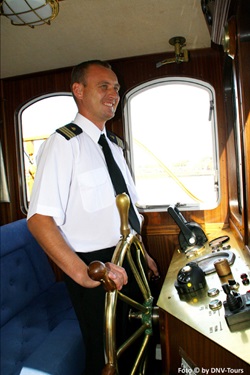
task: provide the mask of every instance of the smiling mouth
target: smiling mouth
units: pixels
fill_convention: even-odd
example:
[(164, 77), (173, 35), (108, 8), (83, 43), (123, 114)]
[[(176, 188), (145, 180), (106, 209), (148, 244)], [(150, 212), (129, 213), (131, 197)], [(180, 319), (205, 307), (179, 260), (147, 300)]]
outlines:
[(116, 108), (115, 107), (115, 103), (104, 103), (104, 105), (112, 109), (113, 111), (114, 112)]

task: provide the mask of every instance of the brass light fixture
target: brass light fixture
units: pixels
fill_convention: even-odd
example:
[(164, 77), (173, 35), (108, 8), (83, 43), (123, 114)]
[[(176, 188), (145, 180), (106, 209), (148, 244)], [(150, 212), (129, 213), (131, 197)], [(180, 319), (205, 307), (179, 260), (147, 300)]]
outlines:
[(58, 15), (59, 11), (59, 4), (58, 0), (2, 0), (0, 3), (0, 14), (7, 17), (11, 20), (11, 24), (19, 26), (28, 26), (32, 28), (36, 26), (47, 24), (50, 25), (50, 21), (54, 19)]
[(236, 22), (235, 17), (233, 17), (228, 20), (228, 24), (227, 22), (224, 27), (224, 32), (222, 38), (222, 43), (224, 51), (227, 55), (233, 59), (235, 58), (236, 52), (236, 37), (237, 33), (236, 28)]
[(185, 44), (186, 40), (185, 38), (180, 36), (175, 36), (177, 37), (173, 37), (169, 40), (169, 44), (173, 45), (175, 48), (175, 57), (166, 59), (156, 64), (156, 68), (158, 68), (162, 66), (163, 65), (171, 63), (178, 63), (187, 62), (189, 61), (188, 50), (182, 48), (187, 44)]

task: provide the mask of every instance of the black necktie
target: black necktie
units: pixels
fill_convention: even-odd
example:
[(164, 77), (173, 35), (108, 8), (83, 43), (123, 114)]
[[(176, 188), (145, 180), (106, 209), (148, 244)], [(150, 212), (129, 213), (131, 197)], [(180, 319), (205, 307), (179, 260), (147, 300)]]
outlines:
[[(104, 134), (102, 134), (98, 142), (102, 147), (102, 148), (107, 165), (111, 180), (116, 193), (117, 194), (125, 193), (130, 197), (127, 186), (121, 171), (118, 166), (112, 154), (111, 150), (109, 146), (106, 138)], [(131, 204), (130, 202), (129, 215), (129, 221), (132, 228), (138, 233), (140, 233), (140, 224), (137, 216), (134, 209), (131, 199), (130, 198)]]

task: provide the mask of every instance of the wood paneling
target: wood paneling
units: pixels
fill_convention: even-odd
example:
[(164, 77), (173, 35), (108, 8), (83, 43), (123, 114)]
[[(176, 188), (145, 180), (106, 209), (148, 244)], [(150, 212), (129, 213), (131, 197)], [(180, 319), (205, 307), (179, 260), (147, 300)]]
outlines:
[(245, 242), (250, 252), (250, 153), (249, 149), (250, 141), (250, 112), (249, 112), (247, 120), (244, 127), (244, 144), (246, 152), (247, 150), (249, 151), (245, 153), (245, 157), (244, 161), (246, 173), (246, 211), (246, 227), (245, 232), (246, 230), (246, 240)]
[(168, 234), (162, 235), (156, 234), (154, 235), (143, 235), (144, 244), (147, 250), (152, 256), (156, 260), (161, 277), (161, 278), (157, 284), (157, 288), (160, 289), (162, 285), (170, 263), (172, 258), (173, 252), (175, 251), (176, 247), (177, 238), (177, 234)]
[(238, 79), (240, 95), (240, 114), (242, 137), (241, 141), (242, 143), (242, 160), (244, 192), (244, 200), (243, 223), (245, 231), (244, 241), (250, 250), (250, 201), (249, 203), (250, 195), (250, 133), (250, 61), (250, 24), (249, 20), (250, 10), (250, 2), (241, 0), (239, 4), (237, 15), (238, 35), (237, 34), (238, 44), (238, 73), (239, 77)]
[(197, 366), (201, 369), (208, 369), (210, 375), (214, 368), (214, 373), (222, 371), (224, 367), (226, 373), (231, 371), (227, 369), (232, 369), (231, 373), (239, 373), (248, 374), (250, 367), (248, 364), (226, 350), (222, 347), (201, 334), (195, 330), (169, 314), (162, 312), (165, 317), (164, 327), (166, 335), (169, 339), (168, 346), (163, 342), (164, 347), (167, 352), (168, 360), (165, 364), (164, 374), (173, 375), (180, 373), (181, 365), (181, 354), (182, 354)]
[[(231, 38), (235, 38), (236, 48), (236, 53), (233, 60), (229, 57), (225, 57), (224, 66), (224, 83), (226, 110), (226, 120), (228, 132), (227, 137), (228, 173), (229, 201), (229, 217), (231, 226), (236, 230), (243, 240), (246, 246), (250, 247), (250, 236), (249, 232), (250, 222), (249, 199), (250, 195), (249, 145), (250, 145), (249, 130), (249, 122), (248, 118), (250, 111), (250, 62), (249, 58), (250, 52), (250, 24), (249, 22), (250, 2), (242, 0), (240, 1), (232, 1), (232, 8), (230, 11), (230, 21), (228, 26), (231, 31)], [(238, 203), (239, 186), (237, 180), (237, 173), (241, 173), (243, 189), (242, 194), (242, 210), (239, 210)], [(240, 155), (242, 162), (238, 164), (235, 158), (237, 145), (240, 144)], [(239, 124), (239, 134), (237, 141), (234, 130), (234, 124), (236, 117)], [(237, 116), (234, 107), (235, 102), (238, 109)]]

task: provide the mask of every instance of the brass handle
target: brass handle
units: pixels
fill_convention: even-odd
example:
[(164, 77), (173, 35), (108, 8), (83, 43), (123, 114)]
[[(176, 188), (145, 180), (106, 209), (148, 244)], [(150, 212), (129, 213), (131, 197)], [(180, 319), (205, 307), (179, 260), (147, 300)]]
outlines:
[(130, 230), (128, 222), (128, 218), (129, 214), (128, 215), (130, 204), (130, 200), (129, 196), (125, 193), (123, 193), (116, 196), (116, 203), (119, 213), (121, 222), (120, 231), (120, 232), (124, 239), (130, 232)]
[[(88, 273), (90, 278), (96, 281), (102, 282), (105, 290), (109, 292), (116, 290), (116, 286), (113, 280), (109, 278), (108, 274), (109, 268), (102, 262), (98, 261), (94, 261), (89, 264)], [(119, 212), (121, 223), (120, 231), (123, 238), (130, 234), (130, 230), (128, 222), (128, 215), (130, 204), (130, 199), (126, 193), (121, 194), (117, 195), (116, 200), (117, 207)]]
[(98, 261), (94, 261), (89, 264), (88, 270), (88, 274), (91, 279), (95, 281), (98, 281), (103, 283), (104, 288), (107, 292), (116, 290), (116, 286), (113, 280), (111, 280), (108, 276), (108, 272), (109, 270), (103, 262)]

